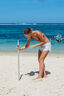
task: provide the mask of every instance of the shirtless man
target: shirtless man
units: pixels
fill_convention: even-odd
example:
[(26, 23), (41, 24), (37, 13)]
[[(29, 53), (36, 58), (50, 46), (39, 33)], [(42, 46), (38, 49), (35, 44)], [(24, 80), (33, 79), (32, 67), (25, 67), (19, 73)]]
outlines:
[[(24, 30), (24, 34), (27, 38), (27, 44), (23, 47), (19, 48), (21, 47), (17, 47), (18, 50), (22, 50), (26, 48), (33, 48), (39, 46), (38, 54), (39, 68), (39, 73), (37, 79), (41, 78), (43, 77), (41, 76), (46, 77), (45, 67), (44, 62), (45, 59), (48, 54), (51, 50), (51, 44), (47, 37), (44, 35), (45, 34), (39, 31), (38, 30), (34, 31), (30, 28), (27, 28)], [(31, 39), (31, 38), (37, 41), (39, 41), (39, 43), (34, 45), (29, 46)]]

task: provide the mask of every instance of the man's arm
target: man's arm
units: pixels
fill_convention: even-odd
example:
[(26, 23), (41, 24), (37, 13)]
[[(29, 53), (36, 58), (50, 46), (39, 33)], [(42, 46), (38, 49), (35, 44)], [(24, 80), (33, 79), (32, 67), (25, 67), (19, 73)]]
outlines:
[(33, 45), (29, 46), (29, 48), (32, 48), (45, 44), (44, 42), (40, 42), (40, 43)]
[(29, 48), (32, 48), (45, 44), (45, 42), (43, 42), (43, 38), (43, 34), (38, 31), (37, 34), (37, 35), (40, 39), (41, 40), (42, 40), (40, 43), (30, 46)]
[(27, 38), (28, 40), (27, 39), (27, 44), (23, 47), (19, 48), (21, 47), (17, 47), (18, 50), (22, 50), (28, 48), (28, 47), (30, 43), (31, 38)]
[[(37, 32), (37, 36), (41, 39), (39, 40), (43, 40), (43, 36), (42, 32)], [(39, 43), (34, 45), (34, 47), (36, 47), (44, 44), (46, 43), (42, 41)]]
[(45, 44), (45, 42), (40, 42), (40, 43), (33, 45), (35, 47)]
[(25, 48), (28, 48), (29, 44), (30, 44), (31, 38), (28, 38), (27, 43), (25, 46)]

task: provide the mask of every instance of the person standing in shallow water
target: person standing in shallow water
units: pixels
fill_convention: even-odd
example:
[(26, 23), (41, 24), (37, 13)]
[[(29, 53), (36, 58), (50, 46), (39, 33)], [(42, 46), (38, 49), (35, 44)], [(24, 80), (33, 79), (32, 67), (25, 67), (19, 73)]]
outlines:
[[(39, 46), (38, 54), (39, 68), (39, 73), (37, 78), (36, 79), (42, 78), (43, 77), (41, 76), (46, 77), (45, 66), (44, 61), (46, 57), (51, 50), (51, 44), (47, 37), (41, 32), (38, 30), (34, 31), (30, 28), (26, 28), (25, 30), (24, 28), (24, 34), (27, 38), (27, 44), (25, 46), (20, 48), (21, 47), (17, 47), (18, 50), (24, 50), (26, 48), (33, 48)], [(39, 43), (34, 45), (29, 46), (31, 39), (31, 38), (37, 41), (39, 41)]]

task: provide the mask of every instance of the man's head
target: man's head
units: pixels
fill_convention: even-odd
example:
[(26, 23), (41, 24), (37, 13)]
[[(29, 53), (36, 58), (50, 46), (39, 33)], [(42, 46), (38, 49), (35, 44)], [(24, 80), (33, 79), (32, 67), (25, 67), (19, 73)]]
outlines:
[(26, 28), (25, 30), (24, 28), (24, 33), (25, 35), (29, 35), (32, 31), (32, 29), (30, 28)]

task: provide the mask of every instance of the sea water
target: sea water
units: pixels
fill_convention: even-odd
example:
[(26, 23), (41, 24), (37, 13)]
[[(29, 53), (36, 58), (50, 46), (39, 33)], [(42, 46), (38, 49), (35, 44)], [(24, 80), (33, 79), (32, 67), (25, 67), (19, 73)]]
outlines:
[[(61, 37), (64, 38), (64, 24), (31, 24), (27, 25), (26, 23), (26, 25), (22, 25), (21, 23), (21, 25), (19, 24), (15, 25), (17, 24), (10, 24), (6, 25), (8, 24), (2, 25), (4, 24), (1, 25), (0, 23), (0, 53), (11, 52), (12, 53), (13, 52), (17, 52), (17, 48), (16, 50), (17, 44), (17, 40), (21, 41), (20, 42), (20, 47), (22, 47), (26, 45), (27, 41), (27, 39), (24, 35), (24, 29), (30, 27), (28, 28), (32, 28), (34, 30), (38, 30), (42, 32), (47, 36), (51, 43), (52, 47), (51, 53), (64, 54), (64, 40), (60, 41), (62, 42), (55, 41), (57, 40), (53, 37), (59, 34), (63, 36)], [(28, 52), (37, 53), (38, 52), (38, 48), (40, 47), (36, 47), (32, 49), (28, 49), (28, 48), (24, 50), (21, 50), (21, 52)], [(39, 43), (38, 41), (34, 41), (32, 38), (31, 41), (30, 45), (33, 45)]]

